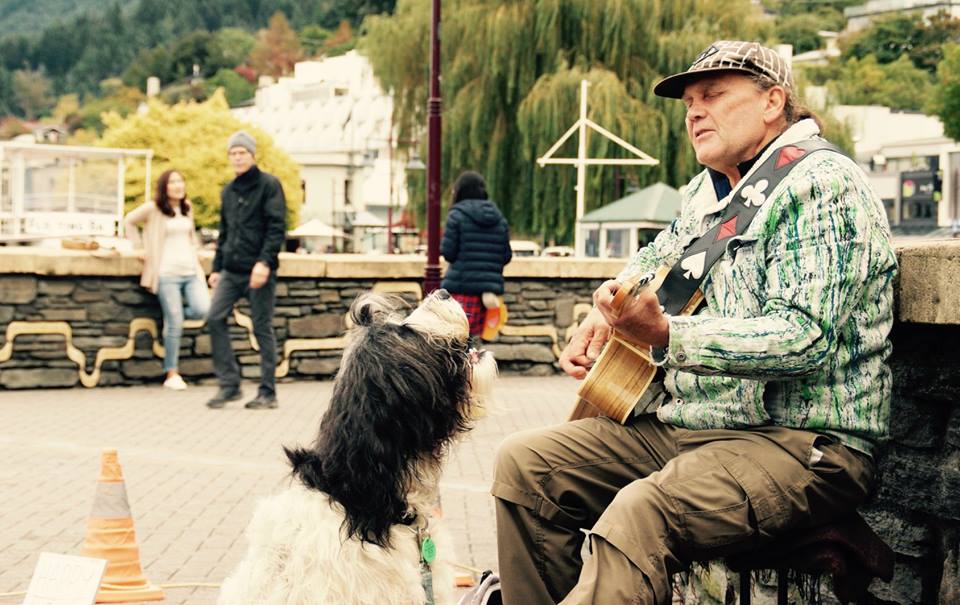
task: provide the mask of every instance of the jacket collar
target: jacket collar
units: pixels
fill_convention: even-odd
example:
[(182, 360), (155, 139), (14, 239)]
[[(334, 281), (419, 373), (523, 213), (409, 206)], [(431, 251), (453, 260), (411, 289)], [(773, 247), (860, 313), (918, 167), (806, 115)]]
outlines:
[(249, 170), (235, 177), (231, 184), (235, 188), (243, 191), (248, 190), (258, 183), (261, 172), (256, 164), (253, 164)]
[[(741, 180), (747, 179), (773, 152), (785, 145), (809, 139), (819, 134), (819, 128), (813, 119), (805, 119), (797, 122), (772, 141), (759, 155), (752, 160), (745, 172), (741, 169)], [(729, 202), (732, 189), (727, 191), (722, 197), (717, 195), (717, 191), (714, 186), (706, 186), (707, 182), (713, 184), (712, 175), (709, 169), (704, 169), (704, 181), (687, 203), (691, 205), (693, 212), (701, 221), (709, 215), (719, 212), (724, 209)]]

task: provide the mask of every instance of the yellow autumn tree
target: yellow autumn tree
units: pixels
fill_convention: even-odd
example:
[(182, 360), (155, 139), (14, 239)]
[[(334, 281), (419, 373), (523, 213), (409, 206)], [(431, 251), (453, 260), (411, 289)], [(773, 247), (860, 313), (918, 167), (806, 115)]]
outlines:
[[(220, 190), (235, 177), (227, 162), (227, 142), (231, 134), (242, 129), (253, 136), (257, 144), (257, 165), (263, 170), (276, 176), (282, 183), (287, 201), (287, 227), (292, 228), (298, 224), (299, 212), (303, 199), (298, 166), (287, 154), (275, 146), (269, 134), (237, 119), (231, 114), (222, 89), (218, 90), (205, 102), (185, 101), (170, 106), (154, 99), (150, 101), (144, 113), (135, 112), (125, 117), (113, 112), (104, 113), (103, 119), (106, 129), (97, 141), (98, 145), (107, 147), (152, 149), (151, 200), (157, 176), (167, 169), (175, 169), (185, 177), (187, 193), (193, 203), (198, 226), (216, 227), (219, 222)], [(141, 159), (130, 159), (126, 168), (126, 205), (128, 211), (144, 202), (145, 162)]]

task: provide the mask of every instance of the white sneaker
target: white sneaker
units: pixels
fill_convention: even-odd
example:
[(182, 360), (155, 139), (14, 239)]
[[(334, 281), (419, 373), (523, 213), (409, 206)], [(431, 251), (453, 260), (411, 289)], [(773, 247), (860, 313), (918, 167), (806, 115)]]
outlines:
[(187, 389), (187, 385), (183, 379), (179, 374), (174, 374), (166, 379), (163, 384), (163, 387), (166, 388), (177, 391), (181, 391)]

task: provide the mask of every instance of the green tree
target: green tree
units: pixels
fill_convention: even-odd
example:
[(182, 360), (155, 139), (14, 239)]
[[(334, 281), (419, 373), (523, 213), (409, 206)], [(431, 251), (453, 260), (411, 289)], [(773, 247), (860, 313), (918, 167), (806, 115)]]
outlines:
[(204, 86), (207, 96), (211, 96), (218, 87), (223, 89), (228, 102), (231, 107), (235, 106), (254, 97), (256, 86), (248, 81), (232, 69), (221, 68), (213, 77), (208, 79), (204, 82)]
[[(625, 176), (643, 186), (661, 180), (678, 186), (699, 170), (685, 134), (683, 103), (652, 96), (652, 85), (664, 75), (683, 70), (702, 49), (716, 39), (767, 39), (772, 32), (761, 12), (747, 0), (606, 0), (502, 1), (493, 6), (487, 0), (451, 0), (443, 5), (443, 180), (446, 188), (461, 169), (475, 169), (486, 175), (492, 196), (504, 211), (514, 231), (546, 240), (572, 241), (575, 171), (567, 167), (538, 168), (535, 162), (577, 118), (579, 77), (592, 81), (589, 117), (662, 161), (658, 166), (625, 169)], [(368, 35), (360, 42), (384, 88), (394, 92), (395, 118), (403, 137), (423, 140), (428, 76), (430, 7), (428, 0), (399, 0), (394, 15), (370, 17), (363, 23)], [(613, 200), (616, 189), (615, 173), (607, 166), (588, 169), (587, 211)], [(589, 138), (590, 154), (614, 157), (622, 153), (596, 135)], [(558, 154), (575, 154), (575, 140)], [(423, 200), (422, 192), (414, 191), (410, 199)], [(425, 158), (425, 141), (419, 152)]]
[(306, 57), (315, 57), (321, 54), (325, 43), (331, 35), (332, 31), (317, 25), (307, 25), (298, 31), (298, 39), (303, 52)]
[(947, 43), (960, 41), (960, 20), (953, 18), (943, 10), (928, 19), (917, 13), (899, 13), (875, 20), (869, 27), (841, 41), (844, 59), (855, 58), (862, 59), (870, 54), (874, 55), (880, 64), (891, 63), (899, 59), (904, 54), (908, 56), (915, 66), (933, 75), (942, 57), (942, 46)]
[(861, 60), (853, 58), (842, 65), (839, 78), (830, 84), (831, 91), (838, 102), (844, 104), (871, 104), (884, 105), (894, 109), (915, 110), (922, 110), (931, 93), (932, 82), (926, 72), (915, 67), (907, 56), (903, 55), (892, 63), (882, 64), (872, 55), (868, 55)]
[(944, 44), (960, 42), (960, 19), (952, 18), (946, 11), (942, 10), (928, 19), (923, 21), (915, 37), (913, 47), (910, 52), (910, 58), (917, 67), (925, 70), (932, 74), (936, 73), (938, 66), (943, 58), (943, 48)]
[(228, 27), (215, 32), (214, 36), (216, 44), (216, 49), (219, 55), (216, 59), (220, 68), (232, 68), (242, 64), (246, 60), (254, 46), (256, 41), (254, 36), (241, 28), (233, 27)]
[[(233, 117), (222, 91), (218, 90), (205, 102), (188, 101), (169, 106), (157, 100), (150, 100), (146, 113), (134, 112), (125, 117), (112, 113), (105, 114), (104, 121), (107, 127), (97, 144), (109, 147), (134, 148), (151, 148), (154, 152), (152, 169), (154, 176), (169, 168), (175, 168), (184, 175), (189, 196), (195, 205), (198, 226), (216, 227), (219, 221), (220, 189), (234, 177), (227, 162), (226, 143), (233, 131), (244, 129), (254, 137), (257, 143), (257, 163), (260, 168), (275, 175), (283, 185), (287, 201), (287, 226), (296, 226), (302, 200), (299, 167), (289, 156), (274, 145), (271, 137), (262, 131)], [(143, 202), (145, 171), (143, 162), (131, 162), (126, 172), (127, 184), (127, 210)]]
[(49, 79), (39, 70), (22, 69), (14, 72), (12, 79), (12, 87), (13, 99), (21, 114), (28, 120), (33, 120), (42, 115), (53, 107), (54, 99), (51, 94), (51, 85)]
[(943, 123), (945, 134), (955, 140), (960, 140), (960, 45), (954, 44), (946, 44), (943, 49), (943, 59), (937, 69), (937, 82), (929, 105), (927, 109), (939, 116)]
[(891, 63), (913, 48), (916, 32), (920, 26), (922, 17), (913, 13), (896, 13), (891, 15), (876, 19), (869, 27), (855, 34), (849, 39), (841, 40), (842, 57), (845, 61), (852, 58), (863, 59), (869, 55), (873, 55), (878, 63)]
[(777, 38), (783, 43), (792, 44), (793, 52), (797, 54), (820, 48), (822, 40), (818, 32), (829, 28), (822, 18), (814, 14), (800, 14), (786, 17), (778, 22), (775, 30)]
[(97, 95), (89, 95), (78, 111), (79, 122), (77, 126), (77, 130), (83, 130), (89, 133), (101, 133), (105, 127), (101, 117), (108, 112), (124, 117), (135, 111), (146, 99), (144, 94), (138, 88), (126, 86), (118, 79), (113, 78), (102, 81)]

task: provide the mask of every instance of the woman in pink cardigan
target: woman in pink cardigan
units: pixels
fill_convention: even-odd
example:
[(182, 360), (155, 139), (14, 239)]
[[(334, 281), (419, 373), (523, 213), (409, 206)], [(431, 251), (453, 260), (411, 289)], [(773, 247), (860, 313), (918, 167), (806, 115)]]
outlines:
[[(158, 296), (163, 315), (164, 370), (165, 374), (164, 387), (177, 391), (188, 387), (178, 372), (179, 349), (184, 319), (200, 319), (206, 316), (210, 303), (204, 275), (196, 254), (197, 245), (194, 220), (183, 176), (175, 170), (167, 170), (158, 178), (155, 202), (147, 202), (130, 212), (125, 219), (125, 235), (143, 249), (143, 268), (140, 284)], [(142, 239), (138, 228), (142, 224), (143, 230)]]

